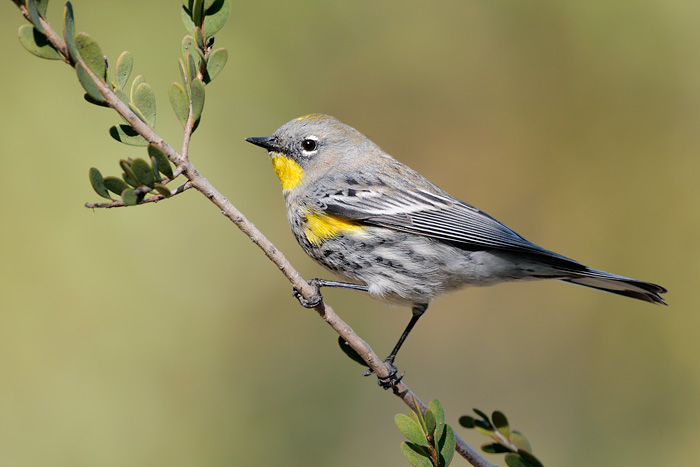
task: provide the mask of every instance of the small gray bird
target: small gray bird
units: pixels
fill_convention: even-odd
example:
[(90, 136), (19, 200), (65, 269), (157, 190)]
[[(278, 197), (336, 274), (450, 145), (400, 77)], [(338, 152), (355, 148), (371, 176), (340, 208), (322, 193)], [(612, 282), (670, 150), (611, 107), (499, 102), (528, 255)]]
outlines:
[[(393, 362), (402, 344), (431, 301), (442, 293), (465, 286), (485, 286), (507, 281), (542, 279), (555, 279), (653, 303), (666, 304), (661, 296), (667, 290), (658, 285), (594, 269), (531, 243), (491, 216), (450, 195), (416, 172), (387, 154), (360, 132), (330, 116), (315, 114), (293, 120), (279, 128), (272, 136), (246, 138), (249, 142), (267, 149), (275, 171), (282, 185), (291, 230), (306, 253), (322, 265), (348, 282), (313, 280), (314, 285), (351, 288), (368, 292), (373, 297), (412, 307), (413, 317), (385, 362), (393, 369), (392, 380), (383, 382), (385, 387), (391, 387), (398, 380)], [(318, 303), (306, 303), (297, 295), (304, 306), (314, 306)]]

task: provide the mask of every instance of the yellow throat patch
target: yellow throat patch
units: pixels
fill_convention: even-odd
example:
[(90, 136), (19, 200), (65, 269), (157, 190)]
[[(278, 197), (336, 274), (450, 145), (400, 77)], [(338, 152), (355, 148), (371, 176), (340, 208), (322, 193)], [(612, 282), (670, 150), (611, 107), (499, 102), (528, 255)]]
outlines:
[(270, 157), (274, 170), (280, 180), (283, 190), (289, 190), (295, 188), (301, 183), (304, 173), (303, 169), (294, 160), (289, 158), (278, 152), (271, 152)]
[(356, 233), (354, 234), (362, 233), (366, 228), (358, 222), (350, 219), (318, 211), (311, 211), (306, 214), (306, 223), (304, 227), (304, 234), (307, 240), (314, 246), (319, 246), (329, 239), (337, 236), (341, 234)]

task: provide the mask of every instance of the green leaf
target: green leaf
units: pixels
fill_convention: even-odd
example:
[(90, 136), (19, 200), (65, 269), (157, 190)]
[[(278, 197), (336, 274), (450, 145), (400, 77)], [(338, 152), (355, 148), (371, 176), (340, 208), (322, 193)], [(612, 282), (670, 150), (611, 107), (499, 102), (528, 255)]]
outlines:
[(363, 360), (360, 356), (343, 338), (339, 336), (338, 339), (338, 343), (341, 349), (345, 354), (347, 356), (352, 360), (361, 365), (365, 367), (368, 367), (367, 363)]
[(135, 92), (138, 87), (141, 83), (145, 82), (145, 79), (143, 75), (137, 75), (132, 83), (132, 84), (130, 92), (130, 99), (133, 103), (135, 100)]
[(36, 0), (36, 6), (39, 14), (43, 17), (45, 18), (49, 0)]
[(40, 15), (37, 9), (37, 6), (34, 0), (26, 0), (25, 2), (31, 21), (34, 26), (40, 33), (45, 35), (45, 31), (41, 23), (40, 19)]
[(81, 84), (89, 96), (91, 98), (97, 102), (100, 103), (106, 102), (105, 99), (100, 92), (98, 86), (88, 72), (86, 67), (82, 62), (76, 63), (76, 70), (78, 78)]
[(171, 105), (178, 119), (184, 125), (186, 124), (189, 114), (189, 99), (183, 87), (178, 82), (172, 82), (168, 92)]
[(186, 55), (187, 75), (187, 83), (191, 83), (197, 76), (198, 72), (197, 73), (198, 67), (197, 61), (193, 53), (189, 53)]
[(533, 455), (529, 452), (521, 450), (520, 451), (519, 449), (518, 454), (524, 462), (525, 461), (527, 466), (530, 467), (544, 467), (542, 463)]
[(109, 130), (110, 135), (116, 140), (125, 144), (133, 146), (147, 146), (149, 143), (130, 126), (131, 125), (124, 124), (112, 126)]
[(443, 407), (438, 399), (434, 399), (429, 402), (427, 407), (430, 409), (434, 416), (437, 424), (445, 424), (445, 416)]
[(203, 18), (204, 8), (204, 0), (194, 0), (192, 7), (192, 13), (191, 17), (195, 25), (201, 24)]
[(221, 71), (224, 67), (227, 61), (228, 57), (228, 51), (224, 48), (219, 48), (212, 51), (207, 62), (206, 72), (204, 76), (204, 80), (205, 84), (210, 83)]
[(135, 193), (134, 189), (128, 188), (130, 189), (125, 189), (121, 194), (122, 199), (125, 204), (128, 205), (134, 205), (138, 204), (139, 200), (138, 198), (139, 198)]
[(508, 467), (532, 467), (526, 463), (518, 454), (510, 453), (505, 456), (505, 460)]
[(478, 409), (474, 408), (473, 411), (479, 415), (487, 424), (491, 424), (490, 423), (488, 416), (483, 412)]
[(493, 423), (497, 430), (507, 438), (511, 437), (510, 436), (510, 429), (508, 421), (506, 417), (502, 412), (498, 411), (494, 411), (492, 415), (492, 419)]
[(194, 35), (194, 23), (192, 19), (191, 11), (193, 0), (188, 2), (189, 6), (186, 3), (181, 10), (181, 17), (183, 24), (185, 28), (189, 34)]
[(207, 39), (216, 34), (225, 24), (230, 14), (231, 8), (231, 0), (216, 0), (206, 9), (203, 29), (204, 37)]
[(145, 118), (147, 123), (153, 128), (155, 127), (156, 119), (156, 101), (155, 94), (149, 84), (145, 82), (139, 84), (134, 93), (133, 103), (142, 113)]
[(74, 64), (78, 62), (80, 58), (75, 40), (75, 25), (72, 5), (69, 0), (66, 4), (64, 10), (64, 37), (72, 63)]
[(449, 466), (454, 456), (456, 444), (456, 437), (453, 429), (447, 424), (443, 438), (439, 440), (438, 446), (440, 458), (440, 466), (443, 467)]
[(485, 452), (493, 454), (512, 452), (510, 449), (500, 444), (500, 443), (495, 442), (493, 443), (488, 443), (481, 446), (481, 449)]
[(124, 51), (118, 58), (116, 63), (115, 74), (117, 82), (117, 85), (120, 90), (124, 89), (127, 83), (133, 68), (133, 55), (128, 51)]
[(511, 442), (520, 450), (529, 451), (531, 454), (532, 450), (531, 445), (525, 436), (517, 430), (513, 430), (510, 437)]
[(23, 47), (32, 54), (41, 58), (55, 60), (62, 59), (63, 57), (58, 50), (53, 47), (53, 46), (44, 35), (31, 25), (25, 24), (20, 27), (18, 33), (19, 39)]
[(427, 430), (428, 433), (434, 433), (436, 428), (437, 424), (434, 413), (433, 413), (431, 409), (428, 408), (423, 415)]
[(87, 93), (83, 95), (83, 96), (86, 101), (92, 104), (103, 107), (109, 107), (109, 104), (105, 101), (100, 102), (94, 99), (88, 94)]
[(200, 49), (204, 49), (205, 46), (203, 33), (201, 28), (199, 26), (195, 26), (195, 34), (194, 34), (196, 41), (197, 47)]
[(140, 184), (145, 185), (151, 188), (155, 187), (156, 180), (151, 165), (143, 159), (137, 158), (131, 164), (131, 168), (134, 174), (136, 179)]
[(466, 415), (459, 417), (459, 424), (463, 427), (470, 429), (474, 428), (474, 418), (470, 416)]
[(430, 459), (429, 454), (426, 449), (413, 443), (401, 442), (401, 448), (402, 452), (411, 465), (415, 467), (433, 467), (432, 461)]
[(201, 61), (204, 56), (203, 52), (197, 45), (195, 39), (192, 35), (184, 35), (181, 45), (181, 55), (184, 61), (187, 59), (187, 54), (197, 55)]
[(140, 186), (138, 182), (130, 175), (128, 173), (124, 172), (123, 174), (122, 172), (122, 177), (127, 184), (134, 188), (138, 188)]
[(128, 106), (133, 113), (143, 122), (147, 124), (148, 124), (148, 122), (145, 116), (141, 111), (133, 102), (128, 102)]
[(190, 85), (191, 95), (192, 109), (192, 113), (193, 121), (198, 121), (201, 117), (204, 105), (205, 97), (205, 89), (204, 85), (202, 81), (198, 79), (194, 79)]
[(108, 191), (104, 184), (104, 180), (99, 170), (93, 167), (89, 169), (89, 177), (92, 187), (98, 195), (104, 198), (112, 200), (110, 196)]
[(148, 147), (148, 153), (150, 158), (155, 158), (159, 172), (172, 181), (174, 175), (169, 161), (167, 157), (163, 151), (157, 146), (150, 144)]
[(105, 177), (103, 182), (105, 187), (114, 194), (119, 195), (126, 189), (129, 187), (123, 179), (117, 177), (111, 176), (107, 176), (109, 177)]
[[(214, 0), (212, 1), (205, 1), (205, 15), (203, 27), (203, 32), (206, 40), (218, 32), (225, 24), (230, 14), (231, 8), (231, 0)], [(192, 18), (193, 1), (183, 2), (183, 7), (181, 11), (181, 17), (184, 25), (189, 34), (194, 35), (194, 31), (195, 23)]]
[(172, 196), (172, 194), (170, 190), (164, 185), (160, 184), (156, 184), (154, 188), (161, 195), (165, 198), (168, 198)]
[(82, 32), (75, 35), (75, 42), (80, 55), (87, 66), (95, 75), (103, 81), (106, 81), (106, 65), (104, 56), (98, 44), (92, 37), (85, 33)]
[(397, 414), (395, 417), (395, 423), (404, 436), (412, 442), (425, 447), (429, 446), (426, 435), (420, 425), (408, 416), (404, 414)]
[(129, 102), (129, 98), (125, 92), (121, 89), (116, 88), (118, 89), (114, 89), (114, 93), (124, 104), (128, 106)]

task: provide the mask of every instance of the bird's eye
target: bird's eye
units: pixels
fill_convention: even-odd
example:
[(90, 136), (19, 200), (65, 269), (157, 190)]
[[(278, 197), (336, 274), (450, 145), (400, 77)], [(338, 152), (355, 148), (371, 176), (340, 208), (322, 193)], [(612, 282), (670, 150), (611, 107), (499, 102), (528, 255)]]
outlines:
[(316, 141), (312, 139), (306, 139), (302, 141), (302, 146), (303, 150), (309, 152), (314, 151), (317, 147), (317, 141)]

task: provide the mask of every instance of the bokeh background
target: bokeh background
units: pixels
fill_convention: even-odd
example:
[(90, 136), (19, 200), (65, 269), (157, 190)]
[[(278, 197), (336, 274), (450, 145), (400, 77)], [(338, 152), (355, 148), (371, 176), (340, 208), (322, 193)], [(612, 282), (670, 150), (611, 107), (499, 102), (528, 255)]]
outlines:
[[(534, 242), (599, 268), (668, 286), (668, 309), (551, 281), (460, 291), (435, 303), (410, 338), (398, 361), (408, 385), (426, 400), (440, 398), (453, 425), (473, 407), (503, 410), (534, 445), (535, 453), (549, 466), (695, 465), (697, 456), (700, 379), (699, 247), (700, 3), (674, 0), (608, 1), (304, 1), (234, 1), (233, 15), (215, 42), (230, 49), (225, 71), (209, 86), (203, 121), (192, 142), (191, 157), (196, 167), (278, 246), (307, 278), (325, 274), (298, 249), (288, 230), (279, 185), (263, 151), (244, 142), (244, 137), (268, 135), (293, 117), (315, 112), (335, 115), (453, 194), (499, 218)], [(24, 20), (10, 1), (0, 3), (2, 74), (0, 226), (0, 464), (10, 466), (276, 466), (405, 465), (393, 416), (408, 410), (338, 351), (335, 334), (313, 312), (299, 307), (282, 275), (215, 207), (193, 191), (167, 202), (135, 208), (90, 211), (82, 203), (99, 200), (87, 183), (90, 166), (117, 175), (119, 158), (144, 156), (141, 151), (111, 141), (106, 128), (121, 121), (114, 113), (85, 103), (74, 73), (64, 64), (36, 59), (21, 48), (15, 33)], [(95, 36), (112, 65), (123, 49), (135, 53), (135, 73), (144, 74), (159, 98), (158, 132), (178, 148), (181, 128), (167, 102), (167, 86), (175, 79), (182, 28), (178, 2), (125, 0), (120, 2), (74, 0), (77, 28)], [(382, 355), (388, 352), (409, 318), (409, 310), (389, 307), (352, 292), (329, 290), (324, 295), (342, 317)], [(48, 17), (58, 28), (63, 6), (51, 3)], [(456, 429), (472, 446), (486, 441), (476, 433)]]

